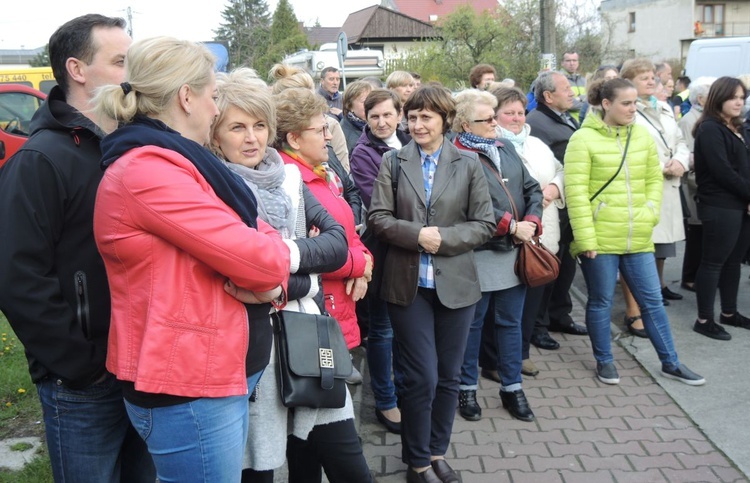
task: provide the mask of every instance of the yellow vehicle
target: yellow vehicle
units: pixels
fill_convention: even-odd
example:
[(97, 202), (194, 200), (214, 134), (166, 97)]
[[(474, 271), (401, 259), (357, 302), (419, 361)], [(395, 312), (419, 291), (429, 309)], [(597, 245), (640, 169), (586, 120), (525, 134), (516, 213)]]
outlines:
[(48, 94), (53, 86), (57, 85), (53, 75), (51, 67), (36, 67), (34, 68), (14, 68), (8, 69), (0, 68), (0, 84), (9, 84), (9, 83), (26, 85)]

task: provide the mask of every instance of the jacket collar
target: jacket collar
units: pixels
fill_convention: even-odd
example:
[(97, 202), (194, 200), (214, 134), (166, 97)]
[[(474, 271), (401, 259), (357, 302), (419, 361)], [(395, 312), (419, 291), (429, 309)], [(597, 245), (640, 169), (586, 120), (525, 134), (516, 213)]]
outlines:
[[(451, 181), (455, 174), (456, 168), (455, 161), (461, 160), (461, 155), (459, 150), (445, 137), (438, 161), (431, 197), (431, 204), (435, 203), (450, 185)], [(423, 205), (426, 206), (423, 174), (419, 149), (416, 143), (412, 140), (400, 150), (397, 155), (401, 162), (401, 168), (406, 178), (418, 196)]]
[[(392, 149), (383, 140), (374, 136), (369, 125), (366, 125), (361, 136), (359, 141), (366, 143), (373, 148), (386, 151)], [(396, 136), (402, 144), (403, 148), (411, 141), (411, 137), (399, 128), (396, 128)]]
[[(537, 104), (536, 110), (543, 114), (547, 116), (555, 122), (572, 130), (575, 131), (575, 129), (561, 119), (561, 117), (545, 104)], [(578, 122), (573, 118), (574, 125), (575, 123), (579, 128)]]

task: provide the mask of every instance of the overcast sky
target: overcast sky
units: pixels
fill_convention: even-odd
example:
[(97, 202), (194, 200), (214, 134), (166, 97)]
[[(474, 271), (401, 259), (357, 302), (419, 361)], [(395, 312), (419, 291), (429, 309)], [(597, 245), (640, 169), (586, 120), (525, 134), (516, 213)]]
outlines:
[[(135, 40), (161, 35), (167, 35), (194, 41), (212, 40), (214, 31), (221, 24), (221, 12), (230, 0), (37, 0), (29, 4), (16, 0), (3, 0), (3, 5), (0, 9), (0, 49), (34, 48), (44, 46), (55, 29), (69, 19), (88, 13), (127, 17), (127, 8), (131, 7), (133, 22), (133, 36)], [(348, 0), (344, 1), (318, 0), (290, 0), (298, 19), (311, 27), (318, 18), (323, 27), (340, 27), (351, 13), (372, 5), (379, 4), (379, 0)], [(278, 0), (267, 0), (272, 15)]]

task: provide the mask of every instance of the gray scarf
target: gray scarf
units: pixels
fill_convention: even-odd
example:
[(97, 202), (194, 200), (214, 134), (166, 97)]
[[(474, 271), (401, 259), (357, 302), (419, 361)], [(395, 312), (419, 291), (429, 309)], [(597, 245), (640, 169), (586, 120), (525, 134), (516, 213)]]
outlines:
[(294, 229), (292, 211), (292, 202), (282, 186), (286, 175), (283, 162), (277, 151), (268, 146), (262, 160), (254, 169), (242, 165), (224, 161), (229, 169), (240, 176), (250, 188), (258, 201), (258, 215), (280, 233), (283, 238), (291, 238)]

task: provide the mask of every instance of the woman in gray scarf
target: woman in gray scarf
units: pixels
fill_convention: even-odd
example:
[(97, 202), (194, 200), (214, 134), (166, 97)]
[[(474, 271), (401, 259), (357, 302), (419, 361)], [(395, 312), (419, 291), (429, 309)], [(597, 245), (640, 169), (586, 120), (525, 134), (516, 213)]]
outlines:
[[(276, 131), (276, 114), (270, 91), (251, 69), (241, 68), (230, 73), (217, 75), (218, 106), (220, 111), (211, 135), (212, 149), (226, 164), (229, 169), (239, 175), (253, 191), (258, 201), (259, 217), (280, 232), (290, 249), (291, 259), (288, 303), (284, 310), (320, 314), (324, 309), (318, 274), (335, 270), (344, 265), (348, 252), (344, 229), (334, 220), (305, 186), (297, 167), (284, 164), (277, 151), (268, 146)], [(251, 399), (249, 432), (244, 461), (243, 482), (273, 482), (273, 470), (283, 465), (285, 459), (288, 433), (316, 445), (317, 449), (307, 462), (320, 475), (322, 466), (331, 482), (361, 481), (365, 483), (372, 481), (354, 428), (352, 400), (347, 391), (345, 407), (338, 409), (321, 409), (299, 408), (289, 411), (282, 405), (277, 381), (275, 360), (273, 356)], [(289, 482), (295, 481), (300, 475), (293, 470), (299, 458), (295, 458), (295, 464), (290, 463)], [(324, 455), (315, 461), (317, 454)]]

